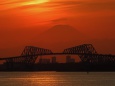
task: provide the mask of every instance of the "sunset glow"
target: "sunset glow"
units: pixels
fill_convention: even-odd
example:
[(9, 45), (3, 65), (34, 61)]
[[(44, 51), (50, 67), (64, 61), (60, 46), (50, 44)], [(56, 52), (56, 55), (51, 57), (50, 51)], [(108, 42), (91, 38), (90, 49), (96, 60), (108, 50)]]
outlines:
[(31, 1), (25, 2), (24, 5), (31, 5), (36, 4), (40, 4), (45, 3), (50, 1), (48, 0), (33, 0)]
[[(53, 27), (57, 25), (65, 25), (70, 26), (77, 30), (78, 33), (87, 40), (86, 43), (91, 43), (95, 45), (100, 51), (100, 52), (107, 53), (114, 53), (115, 51), (114, 47), (112, 46), (115, 46), (115, 1), (113, 0), (62, 0), (0, 0), (0, 35), (1, 43), (0, 47), (1, 51), (0, 53), (1, 57), (5, 56), (10, 54), (11, 56), (15, 54), (16, 55), (20, 53), (15, 51), (19, 49), (19, 50), (28, 45), (33, 45), (41, 47), (45, 47), (54, 50), (60, 50), (64, 48), (64, 46), (67, 47), (76, 45), (80, 44), (81, 40), (84, 44), (85, 43), (77, 33), (74, 37), (73, 34), (74, 30), (73, 32), (68, 34), (70, 35), (65, 34), (66, 30), (60, 34), (60, 30), (57, 30), (53, 32), (49, 32), (49, 34), (47, 34), (47, 30), (49, 30)], [(68, 32), (71, 32), (70, 28)], [(41, 35), (41, 33), (45, 33)], [(55, 36), (53, 35), (58, 34)], [(22, 48), (19, 47), (22, 46)], [(12, 54), (11, 52), (12, 49)]]

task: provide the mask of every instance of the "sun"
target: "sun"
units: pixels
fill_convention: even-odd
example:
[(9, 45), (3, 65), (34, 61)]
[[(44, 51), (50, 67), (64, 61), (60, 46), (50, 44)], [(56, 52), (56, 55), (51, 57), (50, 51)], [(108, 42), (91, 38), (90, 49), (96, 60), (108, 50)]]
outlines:
[(49, 1), (50, 0), (34, 0), (34, 2), (40, 4), (41, 3), (45, 3)]
[(38, 4), (42, 4), (50, 1), (48, 0), (34, 0), (24, 3), (26, 5)]

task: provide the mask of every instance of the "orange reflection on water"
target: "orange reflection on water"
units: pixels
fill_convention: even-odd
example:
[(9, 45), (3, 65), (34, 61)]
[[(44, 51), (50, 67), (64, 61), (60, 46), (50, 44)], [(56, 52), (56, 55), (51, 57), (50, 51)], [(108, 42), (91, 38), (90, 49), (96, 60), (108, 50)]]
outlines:
[(34, 76), (34, 74), (29, 76), (30, 77), (29, 82), (31, 82), (31, 85), (36, 86), (40, 85), (41, 86), (59, 86), (59, 82), (63, 82), (62, 83), (66, 80), (64, 80), (59, 76), (58, 75), (56, 72), (40, 72), (36, 77), (36, 73)]

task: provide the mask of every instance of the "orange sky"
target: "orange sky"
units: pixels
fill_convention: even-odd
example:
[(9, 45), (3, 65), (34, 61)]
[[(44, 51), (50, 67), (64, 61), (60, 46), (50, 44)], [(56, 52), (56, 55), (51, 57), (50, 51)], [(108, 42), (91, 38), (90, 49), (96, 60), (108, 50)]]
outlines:
[[(39, 40), (36, 36), (39, 36), (39, 34), (44, 32), (54, 26), (57, 25), (63, 24), (72, 26), (85, 35), (89, 38), (87, 43), (93, 43), (98, 50), (103, 53), (111, 53), (115, 54), (115, 1), (113, 0), (7, 0), (0, 0), (0, 50), (0, 57), (10, 56), (14, 55), (18, 55), (27, 44), (30, 45), (40, 46), (41, 46), (40, 41), (39, 41), (38, 45), (36, 40)], [(69, 46), (77, 45), (77, 42), (68, 43)], [(43, 45), (42, 47), (45, 47), (50, 48), (46, 42), (47, 46)], [(52, 47), (54, 48), (50, 47), (55, 50), (55, 46)], [(33, 40), (30, 40), (34, 38), (37, 38)], [(63, 42), (61, 46), (64, 45)], [(52, 44), (51, 41), (49, 44)], [(61, 43), (57, 45), (59, 45), (62, 43), (58, 42)]]

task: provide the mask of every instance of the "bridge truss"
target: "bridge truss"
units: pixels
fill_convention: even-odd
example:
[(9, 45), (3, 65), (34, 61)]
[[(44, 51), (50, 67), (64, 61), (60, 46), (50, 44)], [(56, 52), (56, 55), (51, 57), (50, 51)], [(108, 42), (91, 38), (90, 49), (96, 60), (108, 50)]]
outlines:
[(31, 66), (35, 64), (35, 62), (38, 56), (46, 54), (52, 54), (52, 51), (48, 49), (40, 48), (32, 46), (26, 46), (23, 51), (21, 55), (20, 56), (12, 57), (4, 58), (0, 58), (0, 60), (5, 60), (5, 63), (8, 68), (14, 68), (12, 67), (16, 65), (20, 65), (24, 66), (25, 65), (26, 66), (31, 65)]
[(20, 64), (26, 64), (27, 66), (27, 64), (31, 65), (36, 63), (35, 62), (38, 56), (45, 55), (59, 55), (57, 54), (62, 55), (78, 55), (80, 58), (82, 62), (86, 62), (94, 64), (104, 63), (102, 64), (114, 63), (115, 65), (115, 55), (111, 55), (99, 54), (97, 52), (93, 46), (92, 44), (84, 44), (82, 45), (81, 45), (65, 49), (62, 53), (53, 53), (51, 50), (37, 47), (31, 46), (26, 46), (23, 51), (21, 55), (20, 56), (12, 57), (4, 58), (0, 58), (0, 60), (4, 60), (7, 62), (4, 62), (8, 65), (9, 65), (13, 66), (11, 65), (15, 63)]
[(93, 46), (92, 44), (84, 44), (82, 45), (77, 46), (70, 48), (68, 48), (63, 51), (63, 53), (68, 54), (77, 54), (80, 58), (82, 62), (87, 62), (96, 64), (95, 63), (97, 64), (102, 63), (102, 64), (106, 63), (104, 64), (109, 63), (115, 63), (115, 55), (111, 55), (99, 54), (97, 52)]

